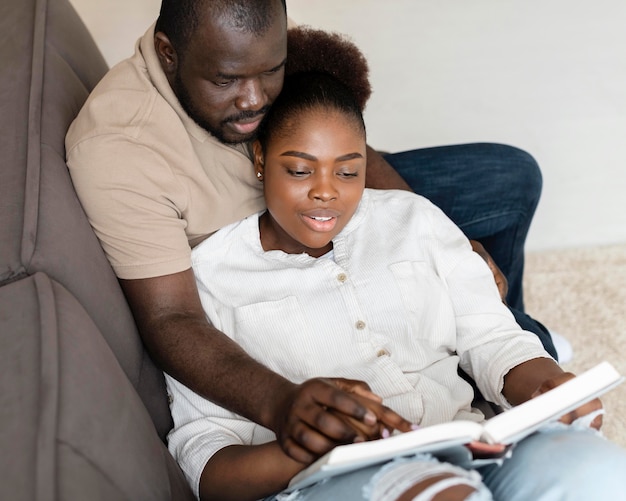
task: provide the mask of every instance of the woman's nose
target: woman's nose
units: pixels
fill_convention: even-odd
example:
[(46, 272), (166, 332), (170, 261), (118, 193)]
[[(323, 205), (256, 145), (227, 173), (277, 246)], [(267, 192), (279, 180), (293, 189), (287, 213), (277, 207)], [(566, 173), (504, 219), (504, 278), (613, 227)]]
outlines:
[(314, 182), (310, 192), (310, 198), (317, 199), (323, 201), (328, 201), (336, 199), (338, 197), (338, 193), (334, 185), (332, 176), (328, 175), (316, 175), (314, 178)]

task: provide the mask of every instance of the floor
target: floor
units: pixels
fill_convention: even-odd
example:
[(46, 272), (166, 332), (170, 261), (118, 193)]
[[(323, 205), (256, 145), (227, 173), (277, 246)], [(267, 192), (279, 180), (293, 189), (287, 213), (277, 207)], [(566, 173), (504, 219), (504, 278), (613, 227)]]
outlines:
[[(626, 343), (626, 265), (626, 244), (593, 248), (532, 252), (527, 255), (525, 278), (525, 294), (526, 310), (550, 329), (560, 333), (569, 340), (573, 347), (574, 355), (572, 361), (564, 365), (565, 369), (578, 374), (603, 360), (609, 360), (621, 374), (626, 375), (626, 357), (622, 354)], [(602, 398), (606, 411), (603, 429), (606, 436), (626, 447), (626, 384), (622, 384)]]

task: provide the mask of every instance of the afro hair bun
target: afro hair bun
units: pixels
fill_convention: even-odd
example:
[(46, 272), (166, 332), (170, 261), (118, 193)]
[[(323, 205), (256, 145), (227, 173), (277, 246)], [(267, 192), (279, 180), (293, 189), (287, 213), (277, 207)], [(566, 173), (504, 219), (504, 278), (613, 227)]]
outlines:
[(364, 56), (354, 43), (342, 34), (313, 29), (307, 26), (299, 26), (288, 30), (288, 50), (285, 71), (286, 79), (291, 75), (310, 72), (327, 73), (339, 80), (351, 90), (361, 110), (365, 109), (365, 105), (371, 94), (371, 87), (368, 79), (369, 69), (367, 62)]

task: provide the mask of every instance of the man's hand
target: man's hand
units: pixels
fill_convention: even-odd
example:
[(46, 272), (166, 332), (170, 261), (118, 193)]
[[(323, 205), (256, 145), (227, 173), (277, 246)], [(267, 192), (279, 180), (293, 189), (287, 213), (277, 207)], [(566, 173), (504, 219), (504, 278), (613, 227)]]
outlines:
[(390, 432), (396, 429), (403, 432), (411, 429), (412, 424), (382, 404), (380, 397), (372, 393), (369, 387), (363, 382), (341, 379), (331, 379), (317, 378), (308, 380), (294, 388), (278, 405), (275, 412), (278, 419), (275, 429), (278, 441), (287, 455), (300, 462), (308, 464), (338, 445), (380, 438), (384, 428)]
[(502, 300), (506, 305), (506, 296), (508, 292), (508, 281), (493, 259), (480, 242), (474, 240), (470, 240), (471, 245), (473, 250), (482, 257), (489, 267), (494, 276), (495, 281), (499, 291)]
[[(601, 410), (603, 406), (600, 399), (596, 398), (564, 415), (558, 420), (566, 424), (571, 424), (577, 419), (592, 413), (593, 412)], [(570, 372), (566, 372), (561, 375), (554, 377), (543, 382), (533, 394), (532, 396), (535, 397), (548, 391), (574, 378), (576, 376)], [(589, 426), (599, 430), (603, 423), (603, 418), (601, 414), (598, 414)]]

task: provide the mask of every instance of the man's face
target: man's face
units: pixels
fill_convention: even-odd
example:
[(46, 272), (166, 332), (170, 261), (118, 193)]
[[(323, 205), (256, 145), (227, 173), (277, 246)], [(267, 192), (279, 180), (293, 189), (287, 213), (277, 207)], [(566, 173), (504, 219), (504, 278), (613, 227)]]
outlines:
[(226, 143), (241, 143), (252, 139), (261, 120), (281, 90), (284, 76), (284, 68), (287, 52), (286, 17), (279, 3), (275, 2), (278, 10), (271, 27), (260, 36), (233, 28), (222, 19), (209, 19), (201, 23), (184, 53), (178, 55), (178, 64), (170, 83), (181, 104), (190, 117), (220, 141)]

